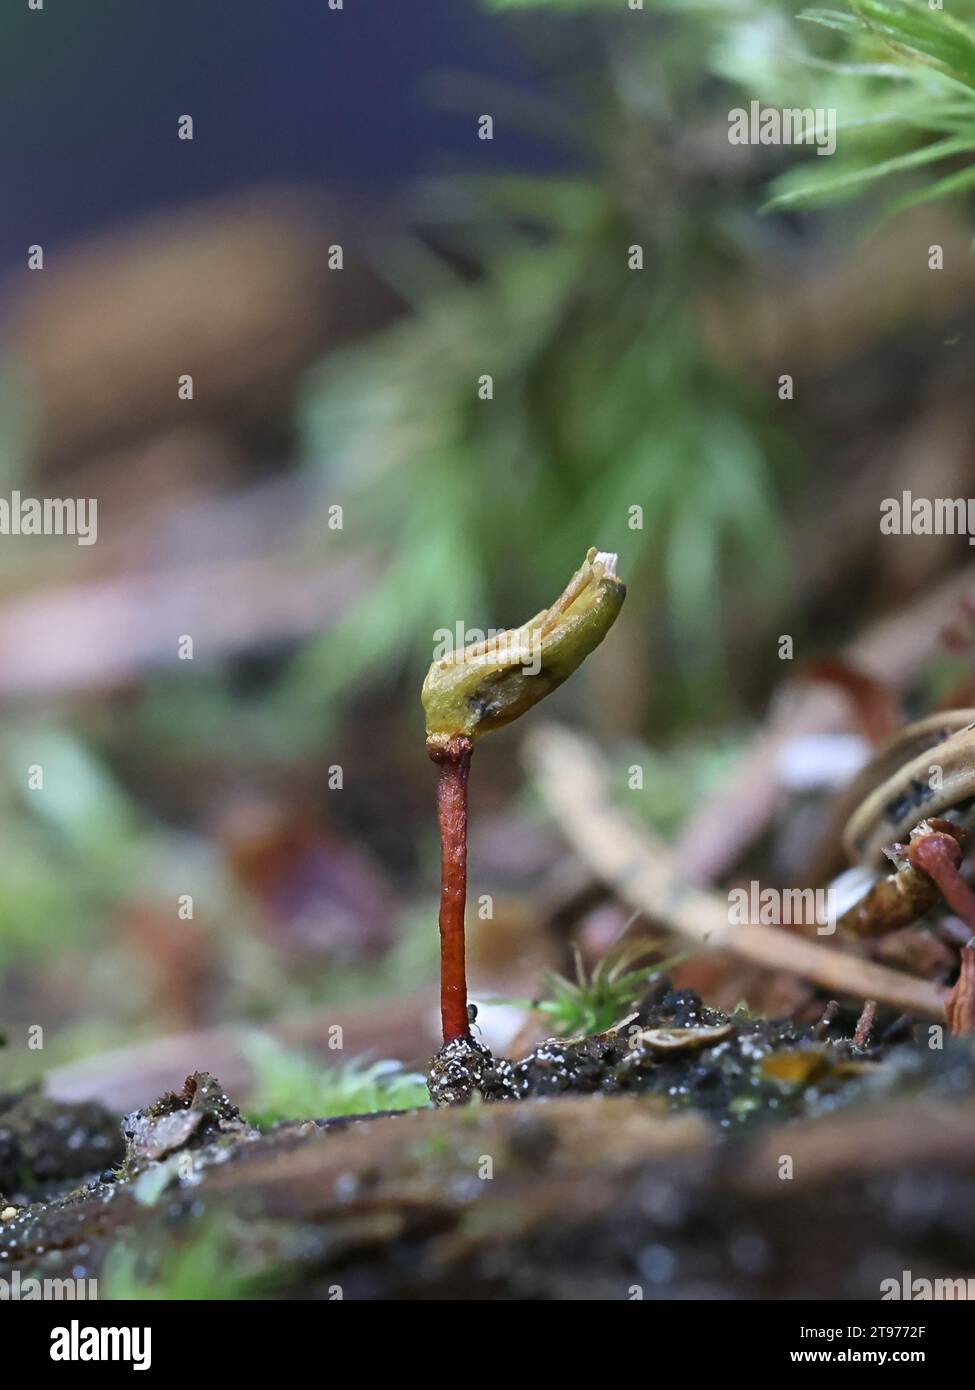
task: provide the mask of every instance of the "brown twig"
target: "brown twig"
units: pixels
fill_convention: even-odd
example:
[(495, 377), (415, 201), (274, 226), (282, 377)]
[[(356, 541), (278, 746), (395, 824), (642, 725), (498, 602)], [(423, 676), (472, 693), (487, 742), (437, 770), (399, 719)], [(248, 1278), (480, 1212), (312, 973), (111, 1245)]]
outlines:
[(839, 1012), (841, 1007), (839, 1001), (834, 999), (828, 1002), (819, 1020), (814, 1026), (812, 1031), (814, 1036), (818, 1039), (824, 1038)]
[(441, 893), (439, 919), (441, 946), (441, 1013), (444, 1043), (469, 1034), (465, 961), (465, 921), (467, 878), (467, 828), (468, 780), (473, 747), (471, 739), (457, 735), (445, 742), (429, 745), (429, 755), (439, 765), (438, 808), (441, 843)]
[(544, 798), (567, 839), (601, 880), (611, 886), (621, 899), (677, 933), (715, 950), (726, 949), (767, 969), (789, 971), (814, 981), (834, 994), (875, 999), (905, 1013), (936, 1019), (943, 1018), (945, 991), (941, 986), (904, 974), (773, 927), (754, 924), (731, 924), (727, 900), (691, 885), (676, 866), (673, 852), (661, 841), (635, 826), (610, 802), (606, 767), (589, 743), (563, 728), (550, 725), (535, 729), (527, 742), (527, 753)]
[(868, 999), (865, 1003), (855, 1029), (853, 1040), (855, 1045), (865, 1049), (869, 1043), (875, 1020), (877, 1008), (877, 1000)]

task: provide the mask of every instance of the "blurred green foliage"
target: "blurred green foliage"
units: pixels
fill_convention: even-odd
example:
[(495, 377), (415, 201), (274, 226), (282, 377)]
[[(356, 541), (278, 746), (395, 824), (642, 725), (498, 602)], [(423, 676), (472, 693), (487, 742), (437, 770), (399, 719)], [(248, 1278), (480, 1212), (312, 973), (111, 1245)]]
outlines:
[(405, 1072), (400, 1063), (388, 1060), (369, 1062), (359, 1059), (323, 1066), (321, 1061), (288, 1048), (267, 1034), (255, 1034), (248, 1041), (245, 1052), (254, 1072), (254, 1088), (247, 1110), (251, 1123), (264, 1130), (279, 1122), (301, 1119), (322, 1119), (387, 1110), (405, 1110), (430, 1105), (425, 1078)]
[[(92, 939), (100, 921), (118, 899), (120, 880), (131, 886), (138, 878), (145, 847), (140, 814), (79, 739), (64, 729), (19, 725), (6, 729), (0, 741), (0, 801), (5, 827), (0, 859), (0, 966), (60, 949), (68, 932), (78, 946)], [(29, 790), (24, 748), (30, 748), (30, 761), (43, 770), (43, 789)]]
[[(723, 291), (765, 254), (779, 232), (752, 214), (760, 196), (745, 165), (728, 172), (727, 107), (740, 97), (735, 60), (750, 81), (762, 7), (662, 5), (663, 16), (588, 16), (585, 44), (548, 77), (555, 104), (585, 136), (571, 147), (571, 175), (474, 175), (426, 185), (416, 210), (425, 240), (385, 249), (376, 267), (410, 298), (412, 314), (358, 352), (327, 361), (309, 382), (303, 415), (307, 457), (320, 469), (328, 502), (346, 498), (346, 531), (377, 537), (377, 578), (339, 628), (299, 659), (294, 682), (323, 708), (365, 674), (427, 665), (433, 632), (459, 620), (473, 627), (506, 626), (556, 585), (571, 559), (591, 544), (618, 552), (637, 618), (664, 615), (669, 660), (685, 677), (680, 694), (722, 669), (724, 588), (730, 580), (761, 623), (785, 601), (789, 587), (780, 505), (796, 454), (777, 427), (774, 392), (744, 380), (714, 357), (700, 326), (700, 300)], [(536, 17), (520, 31), (541, 47)], [(479, 399), (479, 380), (493, 380), (493, 399)], [(779, 7), (765, 8), (768, 22), (781, 31)], [(643, 269), (634, 268), (633, 247), (642, 248)]]
[(109, 1252), (99, 1282), (99, 1299), (113, 1301), (222, 1301), (259, 1296), (273, 1286), (273, 1278), (263, 1266), (259, 1276), (256, 1271), (260, 1263), (255, 1259), (253, 1269), (243, 1268), (241, 1257), (244, 1234), (235, 1218), (211, 1217), (203, 1220), (182, 1244), (124, 1240), (115, 1243)]
[[(743, 734), (728, 733), (712, 740), (704, 738), (675, 743), (664, 751), (642, 742), (625, 743), (616, 748), (613, 755), (613, 784), (622, 805), (634, 812), (655, 831), (666, 838), (673, 837), (695, 808), (707, 802), (709, 794), (740, 764), (744, 747)], [(642, 787), (638, 790), (630, 785), (630, 770), (635, 766), (642, 771)]]
[(887, 216), (917, 204), (967, 192), (975, 186), (975, 10), (972, 0), (954, 0), (949, 9), (933, 9), (923, 0), (850, 0), (847, 10), (809, 9), (798, 17), (835, 37), (836, 60), (809, 57), (835, 83), (816, 105), (836, 105), (841, 112), (837, 155), (826, 163), (789, 170), (776, 181), (770, 210), (827, 204), (860, 196), (875, 183), (923, 171), (885, 210)]

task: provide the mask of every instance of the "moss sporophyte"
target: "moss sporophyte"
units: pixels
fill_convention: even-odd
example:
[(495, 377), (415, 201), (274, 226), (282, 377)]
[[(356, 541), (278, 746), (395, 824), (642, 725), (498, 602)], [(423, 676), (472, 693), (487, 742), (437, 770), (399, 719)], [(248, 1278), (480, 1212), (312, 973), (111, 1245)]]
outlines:
[(504, 631), (433, 662), (422, 687), (428, 754), (439, 766), (438, 803), (441, 844), (441, 893), (439, 923), (441, 942), (441, 1011), (444, 1045), (469, 1036), (464, 933), (467, 879), (467, 785), (474, 743), (483, 734), (511, 723), (566, 680), (603, 639), (620, 611), (627, 590), (615, 573), (617, 556), (592, 549), (555, 603), (515, 629)]

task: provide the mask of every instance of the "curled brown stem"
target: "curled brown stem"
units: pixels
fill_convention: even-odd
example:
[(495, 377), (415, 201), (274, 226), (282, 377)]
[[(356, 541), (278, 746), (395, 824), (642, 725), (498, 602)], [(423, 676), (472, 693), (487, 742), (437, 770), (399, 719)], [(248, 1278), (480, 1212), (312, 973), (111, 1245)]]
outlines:
[(912, 866), (929, 876), (937, 885), (948, 904), (975, 935), (975, 895), (958, 870), (963, 856), (962, 848), (956, 839), (947, 833), (936, 832), (920, 836), (912, 842), (909, 851), (909, 859)]
[[(940, 889), (933, 877), (914, 864), (909, 847), (898, 869), (878, 881), (862, 899), (841, 918), (838, 924), (842, 931), (851, 931), (863, 937), (874, 937), (893, 932), (911, 924), (926, 914), (939, 901)], [(942, 817), (921, 821), (910, 834), (910, 845), (934, 832), (950, 836), (963, 850), (967, 842), (966, 831)]]

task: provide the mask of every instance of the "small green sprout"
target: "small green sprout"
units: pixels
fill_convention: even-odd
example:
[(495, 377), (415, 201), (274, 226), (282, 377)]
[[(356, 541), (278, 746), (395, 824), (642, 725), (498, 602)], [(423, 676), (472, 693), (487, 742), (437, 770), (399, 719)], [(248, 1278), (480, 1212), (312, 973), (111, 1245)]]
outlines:
[(640, 940), (613, 948), (587, 973), (578, 949), (574, 949), (575, 980), (553, 971), (543, 973), (540, 995), (532, 1001), (510, 1001), (543, 1015), (555, 1036), (562, 1038), (586, 1037), (609, 1030), (633, 1011), (653, 980), (666, 974), (686, 957), (686, 953), (658, 963), (633, 969), (634, 964), (654, 949), (654, 941)]
[(420, 695), (425, 713), (428, 754), (439, 765), (438, 806), (442, 853), (440, 925), (441, 949), (441, 1010), (444, 1044), (469, 1036), (464, 935), (467, 876), (467, 786), (474, 739), (513, 721), (565, 681), (604, 638), (620, 611), (627, 590), (616, 574), (617, 556), (592, 549), (555, 603), (518, 628), (505, 631), (432, 663)]

